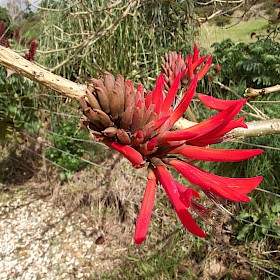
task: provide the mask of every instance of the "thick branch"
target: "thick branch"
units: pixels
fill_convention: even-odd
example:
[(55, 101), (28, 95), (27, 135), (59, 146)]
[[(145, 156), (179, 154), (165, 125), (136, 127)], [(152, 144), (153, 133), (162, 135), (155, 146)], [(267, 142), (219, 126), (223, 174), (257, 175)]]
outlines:
[(19, 55), (10, 49), (0, 46), (0, 64), (9, 69), (36, 82), (41, 84), (59, 93), (68, 97), (77, 99), (85, 94), (86, 85), (78, 84), (54, 74), (33, 63), (30, 62)]
[(246, 97), (255, 98), (253, 97), (268, 95), (272, 93), (279, 92), (280, 92), (280, 85), (275, 85), (270, 87), (259, 89), (247, 88), (244, 95)]
[[(7, 68), (16, 72), (23, 76), (24, 76), (57, 92), (63, 95), (71, 98), (78, 99), (85, 94), (86, 85), (78, 84), (75, 83), (52, 73), (46, 70), (41, 67), (30, 62), (26, 60), (16, 53), (10, 49), (0, 46), (0, 64)], [(263, 135), (280, 134), (280, 119), (276, 119), (272, 120), (267, 120), (251, 122), (247, 123), (248, 129), (239, 128), (234, 130), (227, 135), (231, 138), (242, 138), (253, 137)], [(194, 125), (197, 123), (189, 121), (185, 119), (181, 118), (174, 126), (175, 129), (183, 129)]]
[(280, 119), (269, 119), (271, 120), (255, 121), (254, 121), (247, 123), (248, 128), (247, 129), (243, 128), (237, 128), (228, 133), (227, 136), (235, 138), (241, 138), (256, 137), (265, 135), (280, 134)]
[[(231, 131), (230, 133), (226, 134), (225, 138), (243, 138), (256, 137), (266, 135), (280, 134), (280, 119), (272, 119), (270, 120), (254, 121), (246, 123), (248, 127), (249, 128), (237, 128)], [(192, 126), (196, 124), (195, 122), (192, 122), (188, 120), (182, 118), (177, 121), (173, 128), (176, 129), (184, 129)]]

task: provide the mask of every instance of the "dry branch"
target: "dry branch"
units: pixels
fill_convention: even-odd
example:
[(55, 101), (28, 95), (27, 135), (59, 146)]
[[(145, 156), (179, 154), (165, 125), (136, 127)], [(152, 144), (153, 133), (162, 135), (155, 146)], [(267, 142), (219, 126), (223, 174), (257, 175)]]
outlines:
[[(67, 97), (78, 99), (82, 96), (85, 95), (86, 85), (80, 84), (75, 83), (52, 73), (35, 64), (28, 61), (10, 49), (0, 46), (0, 64), (5, 67), (15, 72), (49, 88)], [(245, 129), (239, 128), (234, 130), (227, 135), (231, 138), (242, 138), (253, 137), (263, 135), (280, 134), (280, 119), (274, 119), (270, 120), (256, 121), (247, 123), (249, 129)], [(195, 125), (196, 123), (181, 118), (174, 126), (175, 129), (183, 129)]]
[[(232, 138), (237, 139), (243, 138), (256, 137), (266, 135), (280, 134), (280, 119), (272, 119), (268, 120), (256, 121), (248, 122), (246, 123), (248, 127), (249, 128), (236, 128), (226, 135), (226, 138)], [(195, 122), (192, 122), (188, 120), (182, 118), (177, 121), (173, 128), (178, 129), (184, 129), (192, 126), (196, 124)]]
[(269, 87), (260, 89), (248, 88), (246, 90), (244, 96), (248, 98), (253, 98), (258, 96), (262, 96), (272, 94), (270, 93), (280, 92), (280, 85), (276, 85)]
[(9, 69), (15, 72), (49, 88), (65, 96), (72, 98), (78, 99), (85, 94), (86, 85), (84, 85), (75, 83), (52, 73), (35, 64), (30, 62), (19, 55), (10, 49), (0, 46), (0, 64)]
[(269, 119), (271, 120), (255, 121), (254, 121), (247, 123), (248, 128), (247, 129), (243, 128), (237, 128), (228, 133), (227, 136), (235, 138), (241, 138), (256, 137), (264, 135), (280, 134), (280, 120), (278, 119)]

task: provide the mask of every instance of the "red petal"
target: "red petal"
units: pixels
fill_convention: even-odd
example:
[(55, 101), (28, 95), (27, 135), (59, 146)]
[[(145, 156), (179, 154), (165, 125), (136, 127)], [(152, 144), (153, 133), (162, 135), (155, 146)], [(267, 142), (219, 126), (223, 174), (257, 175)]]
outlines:
[(152, 211), (154, 203), (156, 190), (156, 178), (153, 170), (149, 168), (148, 171), (148, 180), (146, 188), (144, 195), (140, 212), (137, 221), (135, 230), (134, 239), (136, 244), (141, 244), (144, 240), (146, 237), (148, 230), (152, 213)]
[(229, 132), (235, 128), (240, 127), (247, 128), (247, 125), (243, 122), (245, 118), (245, 116), (244, 116), (231, 122), (222, 129), (215, 134), (211, 135), (208, 135), (208, 137), (205, 137), (201, 139), (197, 139), (189, 141), (192, 144), (198, 146), (206, 146), (211, 144), (218, 143), (223, 141), (223, 138), (222, 138), (225, 134)]
[(193, 61), (193, 70), (196, 71), (196, 68), (200, 66), (208, 57), (208, 55), (207, 55), (205, 56), (204, 56), (200, 58), (196, 61)]
[(209, 148), (187, 145), (175, 149), (172, 151), (170, 151), (170, 153), (179, 154), (191, 159), (198, 160), (218, 162), (233, 162), (245, 160), (251, 158), (260, 154), (263, 153), (263, 150), (222, 150)]
[(202, 94), (198, 94), (198, 97), (200, 100), (202, 102), (208, 107), (212, 109), (219, 110), (224, 110), (228, 108), (230, 106), (236, 103), (238, 101), (236, 100), (223, 100), (206, 95)]
[(135, 137), (138, 138), (143, 138), (144, 135), (143, 134), (142, 130), (138, 130), (135, 134)]
[(195, 63), (199, 58), (199, 53), (198, 48), (196, 44), (194, 44), (193, 57), (192, 61), (193, 59), (193, 63)]
[(147, 143), (147, 149), (148, 151), (152, 151), (155, 147), (157, 142), (157, 140), (155, 137), (153, 138), (149, 141)]
[(227, 133), (234, 129), (239, 127), (246, 128), (247, 128), (246, 122), (245, 124), (244, 121), (246, 117), (244, 116), (242, 117), (232, 121), (231, 122), (226, 125), (228, 126), (226, 126), (216, 134), (216, 137), (221, 137), (225, 135)]
[[(163, 91), (164, 79), (162, 74), (157, 78), (156, 85), (156, 86), (153, 92), (153, 96), (152, 103), (157, 105), (155, 106), (157, 107), (160, 103), (160, 106), (163, 99)], [(156, 112), (156, 109), (155, 110)]]
[(147, 109), (149, 108), (152, 101), (152, 97), (153, 93), (151, 92), (150, 92), (146, 95), (145, 100), (145, 105)]
[(246, 100), (241, 100), (229, 107), (225, 110), (206, 120), (198, 124), (184, 130), (186, 130), (191, 132), (195, 132), (199, 133), (199, 136), (190, 140), (199, 140), (208, 137), (212, 136), (220, 130), (224, 128), (236, 115), (239, 112)]
[(167, 116), (165, 117), (164, 117), (160, 119), (159, 118), (156, 122), (155, 120), (154, 128), (154, 131), (160, 128), (170, 117), (171, 116)]
[(212, 61), (212, 56), (210, 56), (204, 65), (198, 73), (198, 79), (201, 80), (205, 75), (208, 71), (211, 65)]
[(188, 72), (187, 73), (188, 79), (192, 79), (194, 75), (194, 72), (192, 60), (192, 56), (190, 55), (188, 55), (186, 59), (187, 68)]
[(175, 80), (170, 89), (168, 92), (167, 96), (165, 98), (161, 107), (161, 111), (163, 115), (166, 115), (168, 113), (171, 106), (177, 93), (180, 82), (181, 77), (181, 73), (178, 73)]
[(188, 208), (189, 208), (192, 200), (192, 197), (195, 197), (200, 198), (200, 196), (194, 189), (190, 188), (188, 188), (184, 186), (177, 182), (177, 188), (179, 192), (181, 201), (182, 201), (184, 205)]
[(156, 167), (156, 173), (162, 185), (165, 190), (175, 209), (182, 223), (187, 229), (189, 231), (195, 235), (201, 237), (206, 237), (205, 233), (201, 230), (192, 217), (182, 202), (181, 202), (176, 183), (165, 166), (161, 165), (160, 165)]
[(177, 131), (173, 131), (160, 134), (157, 138), (158, 142), (158, 144), (164, 143), (170, 141), (178, 141), (191, 139), (197, 136), (197, 133), (187, 131), (183, 130), (179, 130)]
[(172, 113), (171, 116), (171, 126), (183, 115), (190, 103), (192, 99), (196, 89), (196, 87), (198, 80), (198, 76), (196, 75), (192, 81), (187, 91), (179, 104), (176, 108)]
[(184, 176), (192, 183), (200, 187), (204, 190), (209, 191), (220, 197), (237, 202), (247, 202), (251, 199), (244, 195), (256, 188), (262, 179), (262, 177), (248, 178), (230, 178), (218, 176), (207, 172), (189, 163), (178, 160), (172, 160), (168, 163), (174, 167)]
[(133, 166), (138, 167), (144, 166), (145, 162), (142, 155), (137, 151), (133, 148), (127, 145), (117, 144), (119, 143), (107, 141), (103, 141), (106, 145), (116, 150), (122, 154), (124, 156), (131, 162)]

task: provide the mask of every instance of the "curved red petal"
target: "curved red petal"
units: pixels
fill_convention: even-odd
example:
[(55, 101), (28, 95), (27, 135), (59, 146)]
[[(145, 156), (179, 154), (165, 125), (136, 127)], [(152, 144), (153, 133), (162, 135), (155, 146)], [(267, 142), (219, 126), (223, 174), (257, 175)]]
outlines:
[(191, 159), (198, 160), (218, 162), (233, 162), (245, 160), (251, 158), (260, 154), (264, 152), (263, 150), (228, 150), (224, 150), (208, 148), (188, 145), (187, 145), (177, 148), (172, 151), (169, 152), (171, 153), (180, 154), (186, 157)]
[(197, 136), (197, 133), (187, 131), (183, 130), (180, 130), (176, 131), (172, 131), (160, 134), (157, 138), (158, 142), (158, 144), (164, 143), (170, 141), (178, 141), (191, 139)]
[(189, 87), (181, 101), (175, 109), (171, 114), (171, 126), (183, 115), (190, 103), (192, 99), (195, 92), (196, 87), (198, 80), (198, 76), (196, 75), (192, 81)]
[(145, 105), (147, 109), (149, 108), (152, 102), (152, 96), (153, 98), (152, 93), (153, 92), (148, 92), (145, 98)]
[(194, 189), (185, 187), (180, 184), (181, 183), (176, 182), (177, 188), (179, 192), (181, 201), (182, 201), (184, 205), (188, 208), (190, 207), (192, 199), (192, 197), (195, 197), (200, 198), (200, 196)]
[(207, 55), (205, 56), (204, 56), (195, 61), (193, 61), (193, 68), (195, 72), (196, 70), (196, 68), (200, 66), (208, 57), (208, 55)]
[(198, 97), (203, 104), (212, 109), (219, 110), (224, 110), (228, 108), (230, 106), (236, 103), (238, 101), (236, 100), (223, 100), (209, 96), (210, 95), (198, 94)]
[(174, 207), (182, 223), (186, 229), (195, 235), (201, 237), (206, 237), (206, 235), (200, 228), (196, 223), (192, 217), (183, 203), (181, 202), (178, 190), (176, 184), (176, 183), (165, 166), (159, 164), (156, 168), (156, 173), (158, 178), (166, 192)]
[(206, 137), (214, 137), (216, 133), (217, 133), (222, 129), (228, 125), (241, 109), (246, 100), (239, 100), (237, 102), (221, 112), (210, 118), (205, 120), (202, 122), (184, 130), (192, 132), (197, 132), (199, 135), (193, 139), (190, 140), (194, 140), (207, 139)]
[(153, 93), (152, 103), (156, 105), (156, 106), (155, 110), (157, 114), (158, 113), (160, 108), (161, 103), (163, 99), (163, 93), (164, 79), (162, 74), (157, 78), (155, 90), (154, 88)]
[(168, 113), (171, 106), (174, 100), (178, 90), (180, 82), (181, 77), (181, 73), (178, 73), (178, 74), (175, 79), (169, 91), (165, 98), (161, 107), (161, 112), (163, 115), (164, 116)]
[(199, 53), (198, 48), (196, 44), (194, 44), (193, 55), (193, 60), (192, 58), (193, 62), (194, 64), (199, 58)]
[(212, 61), (212, 56), (210, 56), (206, 62), (198, 73), (198, 79), (201, 80), (206, 74), (210, 68)]
[(192, 183), (198, 186), (203, 190), (209, 191), (225, 199), (231, 200), (237, 202), (247, 202), (251, 199), (244, 195), (246, 194), (258, 186), (262, 179), (261, 177), (249, 178), (230, 178), (218, 176), (207, 172), (189, 163), (178, 160), (172, 160), (168, 163), (175, 168), (185, 177)]
[(136, 167), (140, 167), (144, 165), (145, 163), (145, 161), (140, 153), (130, 146), (126, 145), (124, 145), (114, 142), (107, 141), (103, 141), (106, 145), (116, 150), (122, 154), (124, 156)]
[(153, 126), (154, 130), (155, 131), (161, 127), (170, 117), (171, 116), (168, 116), (161, 118), (156, 121), (155, 120), (154, 127)]
[(208, 135), (208, 137), (202, 137), (204, 138), (195, 139), (188, 142), (190, 143), (197, 146), (206, 146), (212, 144), (218, 143), (223, 141), (223, 136), (227, 133), (234, 129), (239, 127), (246, 128), (248, 128), (247, 127), (246, 123), (243, 122), (245, 118), (245, 117), (245, 116), (232, 121), (219, 131), (212, 135)]
[(146, 237), (148, 230), (152, 213), (152, 211), (154, 203), (156, 191), (156, 183), (157, 185), (156, 178), (154, 172), (150, 167), (148, 170), (148, 180), (146, 188), (144, 195), (140, 212), (137, 220), (134, 237), (134, 240), (136, 244), (141, 244), (144, 240)]

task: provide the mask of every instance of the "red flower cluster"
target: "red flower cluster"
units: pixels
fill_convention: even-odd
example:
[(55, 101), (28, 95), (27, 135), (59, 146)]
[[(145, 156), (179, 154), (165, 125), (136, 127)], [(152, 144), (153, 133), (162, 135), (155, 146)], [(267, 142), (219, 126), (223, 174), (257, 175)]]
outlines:
[(0, 45), (7, 47), (7, 48), (10, 47), (9, 41), (5, 36), (6, 27), (5, 29), (5, 23), (4, 21), (0, 21)]
[(34, 61), (35, 57), (36, 49), (38, 48), (39, 44), (39, 42), (35, 39), (31, 39), (26, 45), (26, 38), (20, 38), (19, 31), (19, 29), (12, 30), (8, 33), (10, 34), (5, 34), (6, 32), (5, 23), (4, 21), (0, 21), (0, 45), (10, 48), (10, 44), (9, 39), (12, 40), (14, 40), (18, 45), (25, 46), (27, 45), (29, 47), (29, 51), (28, 54), (27, 54), (22, 57), (32, 62)]
[[(136, 90), (130, 80), (125, 81), (120, 74), (116, 80), (111, 73), (106, 73), (103, 80), (92, 79), (93, 87), (88, 87), (87, 96), (80, 99), (84, 114), (88, 119), (82, 122), (91, 132), (95, 139), (118, 151), (128, 159), (136, 169), (148, 164), (148, 180), (139, 216), (137, 221), (134, 239), (137, 244), (141, 243), (146, 237), (154, 203), (157, 184), (161, 184), (169, 197), (179, 218), (188, 231), (200, 237), (206, 236), (194, 220), (188, 210), (192, 210), (205, 219), (211, 217), (211, 210), (197, 202), (200, 197), (199, 193), (192, 188), (184, 186), (172, 178), (168, 168), (173, 167), (194, 185), (198, 186), (208, 198), (217, 203), (221, 198), (237, 202), (248, 202), (249, 198), (245, 196), (261, 182), (262, 177), (248, 178), (230, 178), (218, 176), (207, 172), (197, 167), (192, 161), (234, 162), (248, 159), (262, 153), (262, 150), (221, 150), (209, 148), (208, 145), (223, 142), (223, 136), (234, 128), (241, 127), (247, 128), (243, 117), (234, 119), (242, 107), (246, 100), (237, 100), (225, 101), (201, 94), (197, 96), (208, 107), (220, 111), (218, 114), (191, 127), (175, 131), (170, 130), (177, 120), (184, 114), (194, 95), (197, 83), (209, 70), (211, 55), (203, 66), (207, 57), (200, 58), (196, 45), (192, 56), (188, 56), (185, 61), (181, 55), (173, 53), (167, 57), (168, 62), (164, 68), (164, 73), (158, 77), (155, 88), (146, 94), (140, 84)], [(175, 99), (182, 79), (186, 80), (189, 87), (179, 103), (175, 105)], [(178, 68), (181, 70), (175, 75), (173, 70)], [(163, 88), (170, 88), (166, 93)]]

